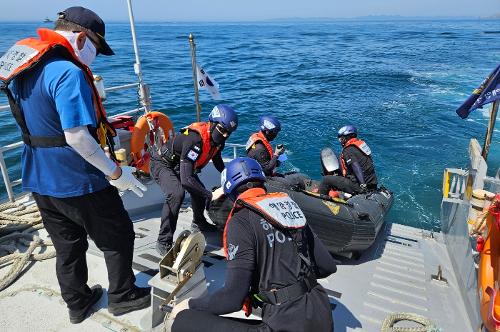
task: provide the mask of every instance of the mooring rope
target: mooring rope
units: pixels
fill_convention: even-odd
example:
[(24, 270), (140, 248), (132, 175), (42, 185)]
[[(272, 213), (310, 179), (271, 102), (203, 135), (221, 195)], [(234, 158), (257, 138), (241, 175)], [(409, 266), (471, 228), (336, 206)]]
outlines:
[[(22, 273), (30, 261), (39, 261), (55, 257), (55, 250), (34, 254), (35, 249), (39, 247), (45, 247), (54, 245), (49, 241), (44, 241), (37, 236), (32, 232), (43, 228), (41, 217), (36, 205), (28, 206), (21, 203), (5, 203), (0, 206), (0, 269), (4, 268), (10, 265), (10, 270), (5, 274), (0, 277), (0, 291), (2, 291), (14, 282)], [(19, 251), (21, 246), (28, 248), (23, 253)]]
[[(439, 332), (440, 330), (431, 320), (421, 315), (410, 313), (392, 313), (387, 316), (382, 324), (381, 328), (381, 332)], [(408, 321), (417, 323), (421, 325), (417, 327), (397, 327), (393, 325), (403, 321)]]

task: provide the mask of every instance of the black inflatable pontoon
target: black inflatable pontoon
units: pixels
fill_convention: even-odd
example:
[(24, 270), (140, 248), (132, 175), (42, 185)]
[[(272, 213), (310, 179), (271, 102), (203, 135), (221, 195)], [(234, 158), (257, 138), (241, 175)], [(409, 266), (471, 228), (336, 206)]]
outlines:
[[(322, 196), (312, 191), (320, 185), (318, 181), (312, 180), (305, 175), (297, 173), (281, 177), (272, 177), (268, 178), (265, 185), (269, 192), (285, 192), (299, 205), (313, 229), (332, 253), (358, 253), (367, 249), (375, 241), (376, 237), (393, 202), (393, 193), (383, 187), (371, 192), (355, 195), (347, 199), (332, 198), (328, 196)], [(222, 229), (224, 226), (233, 203), (228, 199), (224, 197), (211, 203), (209, 214), (211, 220)], [(326, 149), (322, 151), (322, 163), (324, 174), (330, 168), (338, 167), (338, 163), (328, 163), (325, 158), (332, 158), (331, 153), (336, 158), (334, 153)]]

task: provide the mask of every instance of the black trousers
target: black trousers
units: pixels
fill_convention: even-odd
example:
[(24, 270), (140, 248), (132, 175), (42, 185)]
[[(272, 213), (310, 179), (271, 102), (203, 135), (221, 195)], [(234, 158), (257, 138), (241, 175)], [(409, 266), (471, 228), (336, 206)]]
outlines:
[(88, 274), (86, 259), (86, 252), (88, 248), (87, 235), (93, 240), (99, 249), (103, 251), (108, 273), (109, 286), (108, 293), (108, 303), (114, 303), (122, 301), (129, 291), (134, 287), (135, 277), (132, 270), (133, 248), (135, 236), (131, 220), (115, 187), (110, 186), (103, 190), (81, 196), (65, 198), (58, 198), (32, 193), (40, 211), (44, 226), (49, 234), (56, 250), (56, 273), (61, 290), (62, 296), (69, 309), (81, 309), (90, 299), (91, 291), (87, 284)]
[[(158, 242), (163, 245), (168, 243), (172, 243), (177, 224), (180, 209), (185, 196), (185, 191), (181, 183), (179, 171), (166, 166), (163, 162), (153, 159), (151, 161), (151, 173), (165, 195), (165, 201), (162, 208), (160, 229), (158, 238)], [(205, 202), (205, 198), (200, 196), (191, 194), (191, 202), (193, 213), (193, 222), (198, 224), (206, 221), (204, 214)], [(195, 178), (200, 181), (196, 175)]]
[(209, 332), (224, 332), (226, 331), (231, 332), (235, 331), (250, 332), (271, 332), (270, 327), (265, 324), (260, 320), (242, 319), (218, 316), (208, 312), (189, 309), (180, 312), (174, 321), (172, 328), (172, 332), (196, 332), (200, 331)]
[(324, 176), (319, 186), (319, 193), (324, 195), (328, 195), (328, 194), (331, 189), (338, 190), (351, 194), (357, 194), (361, 192), (361, 189), (358, 183), (353, 181), (348, 178), (341, 176), (332, 175)]

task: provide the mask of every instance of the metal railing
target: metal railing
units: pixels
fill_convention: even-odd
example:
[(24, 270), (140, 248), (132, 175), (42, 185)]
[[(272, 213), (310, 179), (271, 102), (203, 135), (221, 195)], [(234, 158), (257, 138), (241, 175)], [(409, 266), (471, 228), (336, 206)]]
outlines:
[[(0, 147), (0, 170), (2, 174), (4, 185), (8, 195), (9, 200), (12, 202), (15, 200), (15, 194), (12, 188), (22, 183), (21, 179), (11, 181), (8, 173), (8, 169), (5, 162), (4, 153), (6, 152), (23, 146), (24, 142), (21, 141)], [(138, 83), (132, 83), (134, 84), (129, 84), (111, 87), (105, 89), (105, 93), (129, 89), (138, 87)], [(227, 143), (226, 146), (232, 148), (232, 157), (233, 159), (238, 157), (238, 149), (244, 149), (245, 145), (243, 144)], [(134, 109), (111, 116), (111, 118), (119, 116), (133, 114), (139, 112), (144, 111), (144, 107), (141, 107)], [(0, 111), (11, 108), (7, 105), (0, 105)]]
[(491, 177), (486, 177), (484, 180), (484, 189), (490, 192), (495, 193), (500, 193), (500, 179)]
[(237, 158), (238, 156), (237, 150), (243, 148), (245, 148), (245, 145), (243, 144), (228, 143), (224, 146), (229, 147), (231, 147), (233, 151), (233, 159)]
[[(22, 179), (19, 179), (12, 181), (10, 179), (7, 166), (5, 162), (4, 153), (8, 151), (21, 147), (24, 143), (21, 141), (15, 143), (9, 144), (0, 148), (0, 171), (1, 171), (5, 189), (7, 190), (8, 197), (11, 202), (14, 202), (15, 196), (13, 189), (16, 186), (22, 183)], [(131, 83), (133, 84), (128, 84), (106, 88), (104, 92), (112, 92), (134, 88), (138, 88), (138, 83)], [(133, 114), (144, 110), (143, 106), (135, 109), (121, 113), (111, 116), (111, 118), (118, 116), (125, 115)], [(8, 110), (10, 109), (9, 105), (0, 105), (0, 111)]]

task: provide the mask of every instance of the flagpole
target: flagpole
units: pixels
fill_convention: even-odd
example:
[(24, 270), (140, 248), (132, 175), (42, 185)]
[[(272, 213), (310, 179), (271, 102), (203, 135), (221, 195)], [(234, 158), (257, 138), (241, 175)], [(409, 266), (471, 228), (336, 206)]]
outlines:
[(495, 100), (492, 104), (491, 112), (485, 139), (482, 151), (482, 156), (486, 162), (490, 148), (490, 145), (495, 124), (498, 111), (499, 104), (499, 100)]
[(196, 47), (193, 34), (191, 33), (190, 32), (189, 39), (190, 47), (191, 51), (192, 69), (195, 96), (196, 110), (196, 116), (197, 122), (201, 122), (201, 106), (199, 100), (198, 80), (197, 75), (196, 54)]

